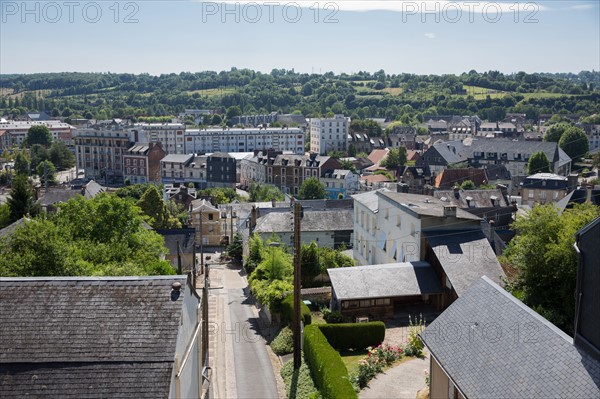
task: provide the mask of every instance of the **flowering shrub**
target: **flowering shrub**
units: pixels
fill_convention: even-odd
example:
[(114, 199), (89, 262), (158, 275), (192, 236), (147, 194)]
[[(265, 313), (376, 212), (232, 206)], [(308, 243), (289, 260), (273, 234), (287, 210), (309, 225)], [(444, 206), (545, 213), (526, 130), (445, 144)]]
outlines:
[(401, 347), (390, 345), (384, 343), (374, 348), (370, 348), (367, 356), (359, 362), (358, 370), (357, 374), (352, 376), (352, 381), (354, 385), (360, 389), (366, 386), (370, 380), (383, 371), (384, 367), (392, 365), (393, 363), (401, 358), (403, 354), (403, 350)]
[(408, 341), (405, 346), (404, 351), (407, 356), (412, 356), (421, 357), (424, 346), (423, 343), (418, 335), (423, 331), (425, 326), (425, 322), (421, 314), (418, 320), (415, 316), (415, 320), (414, 323), (412, 319), (409, 315), (409, 334)]
[(429, 386), (430, 384), (430, 377), (429, 372), (426, 368), (424, 371), (425, 381), (426, 386)]

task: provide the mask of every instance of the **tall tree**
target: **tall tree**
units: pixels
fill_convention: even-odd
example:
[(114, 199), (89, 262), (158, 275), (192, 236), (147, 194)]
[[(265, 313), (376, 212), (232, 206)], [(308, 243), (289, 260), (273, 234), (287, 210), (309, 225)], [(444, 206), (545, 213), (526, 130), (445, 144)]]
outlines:
[(75, 166), (75, 156), (62, 141), (54, 141), (49, 150), (49, 159), (57, 168), (62, 169), (67, 169)]
[(589, 150), (589, 144), (588, 139), (584, 131), (578, 127), (570, 126), (564, 133), (559, 141), (559, 145), (574, 161), (578, 160), (587, 154)]
[(29, 155), (25, 150), (16, 152), (18, 153), (15, 155), (14, 170), (17, 175), (21, 175), (30, 176), (30, 160)]
[(28, 181), (28, 176), (20, 174), (13, 179), (11, 191), (7, 201), (10, 208), (10, 221), (14, 222), (27, 215), (34, 216), (39, 213), (39, 206), (35, 203), (33, 191)]
[(552, 125), (547, 129), (544, 137), (544, 141), (553, 142), (558, 142), (561, 138), (565, 131), (571, 127), (571, 124), (564, 122), (560, 122), (562, 123), (557, 123)]
[(531, 155), (527, 167), (529, 175), (540, 173), (550, 173), (550, 163), (546, 155), (543, 151), (538, 151)]
[(578, 256), (573, 246), (576, 232), (600, 214), (600, 209), (592, 204), (582, 204), (566, 210), (561, 215), (554, 205), (542, 205), (534, 207), (527, 216), (518, 216), (513, 228), (520, 233), (509, 244), (503, 255), (502, 262), (515, 268), (516, 276), (509, 282), (508, 289), (517, 297), (566, 332), (572, 334), (574, 320), (576, 275)]
[(299, 198), (304, 200), (309, 199), (323, 199), (327, 197), (327, 194), (324, 183), (320, 182), (316, 177), (310, 177), (312, 178), (305, 179), (300, 187), (299, 192)]
[(389, 150), (388, 154), (385, 159), (381, 161), (381, 165), (386, 168), (391, 170), (395, 170), (401, 166), (405, 165), (407, 160), (407, 151), (405, 147), (396, 147), (398, 148), (393, 148)]
[(37, 173), (40, 178), (41, 183), (45, 186), (46, 182), (50, 185), (56, 184), (56, 168), (52, 162), (46, 160), (39, 163), (36, 169)]
[(52, 140), (52, 136), (47, 126), (41, 125), (36, 125), (29, 128), (28, 132), (25, 138), (25, 145), (30, 146), (35, 145), (33, 144), (38, 144), (42, 145), (46, 147), (50, 146)]
[(155, 185), (150, 185), (137, 203), (137, 204), (145, 214), (152, 218), (151, 226), (156, 229), (173, 228), (182, 227), (178, 220), (172, 217), (167, 207), (167, 205), (163, 200), (158, 189)]
[(301, 278), (303, 287), (310, 287), (312, 282), (314, 278), (318, 276), (320, 272), (319, 255), (319, 249), (316, 243), (314, 241), (309, 244), (302, 245), (301, 254)]

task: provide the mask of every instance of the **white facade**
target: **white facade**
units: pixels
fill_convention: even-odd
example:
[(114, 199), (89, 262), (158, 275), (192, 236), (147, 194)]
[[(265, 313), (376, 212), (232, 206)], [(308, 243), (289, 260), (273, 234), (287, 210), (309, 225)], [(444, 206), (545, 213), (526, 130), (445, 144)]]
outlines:
[(260, 150), (273, 149), (277, 151), (290, 151), (296, 154), (304, 154), (304, 135), (301, 129), (295, 128), (227, 128), (225, 129), (217, 129), (187, 130), (185, 133), (185, 144), (184, 149), (185, 153), (241, 152), (251, 152), (255, 150)]
[(345, 151), (347, 147), (349, 125), (351, 119), (338, 114), (331, 118), (313, 118), (310, 122), (310, 151), (321, 155), (325, 155), (330, 151)]
[(134, 124), (129, 130), (135, 136), (134, 141), (136, 142), (161, 143), (163, 150), (168, 154), (182, 154), (186, 153), (184, 147), (184, 134), (186, 130), (186, 126), (184, 124), (172, 123), (154, 123), (150, 124), (146, 123)]
[(52, 136), (52, 141), (61, 141), (67, 145), (71, 145), (73, 127), (69, 124), (54, 120), (44, 121), (9, 121), (3, 120), (0, 124), (0, 131), (7, 131), (0, 140), (0, 149), (6, 148), (10, 148), (15, 145), (22, 146), (29, 129), (34, 126), (46, 126), (49, 130)]

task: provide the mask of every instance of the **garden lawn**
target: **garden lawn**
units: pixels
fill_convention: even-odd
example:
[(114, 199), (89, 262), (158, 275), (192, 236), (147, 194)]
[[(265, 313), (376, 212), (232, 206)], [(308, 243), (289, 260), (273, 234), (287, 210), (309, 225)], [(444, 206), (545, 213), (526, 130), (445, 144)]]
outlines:
[(364, 350), (351, 350), (343, 351), (339, 352), (343, 362), (345, 364), (349, 374), (358, 373), (358, 365), (361, 359), (367, 356), (368, 352), (365, 348)]

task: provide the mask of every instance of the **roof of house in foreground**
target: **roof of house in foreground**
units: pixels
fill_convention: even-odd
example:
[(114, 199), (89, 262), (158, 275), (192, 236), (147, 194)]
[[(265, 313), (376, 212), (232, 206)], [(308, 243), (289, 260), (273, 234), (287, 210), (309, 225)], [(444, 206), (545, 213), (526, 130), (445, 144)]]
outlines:
[[(84, 277), (0, 278), (0, 323), (7, 328), (0, 328), (0, 397), (36, 396), (73, 398), (94, 395), (98, 397), (149, 396), (168, 397), (184, 292), (188, 289), (185, 276), (158, 276), (154, 277)], [(171, 297), (172, 285), (175, 281), (183, 284), (179, 297)]]
[(572, 339), (548, 321), (487, 278), (483, 277), (477, 281), (457, 300), (430, 324), (421, 335), (431, 353), (466, 398), (543, 398), (574, 397), (585, 398), (600, 397), (600, 364), (572, 344)]
[(433, 269), (427, 262), (419, 261), (388, 264), (360, 266), (345, 268), (327, 269), (337, 299), (342, 300), (394, 297), (441, 293), (442, 287)]

